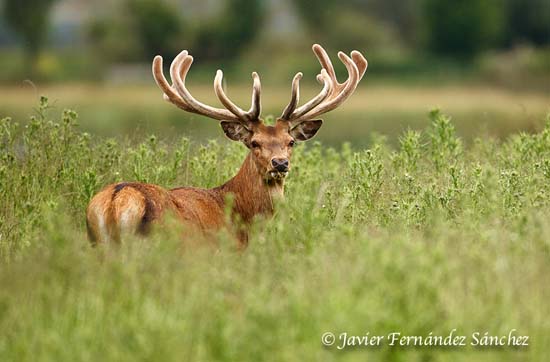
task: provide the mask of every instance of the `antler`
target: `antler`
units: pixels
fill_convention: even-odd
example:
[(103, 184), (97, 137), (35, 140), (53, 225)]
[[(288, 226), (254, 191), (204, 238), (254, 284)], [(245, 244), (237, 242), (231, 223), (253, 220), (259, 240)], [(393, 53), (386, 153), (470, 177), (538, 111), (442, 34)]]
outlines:
[(297, 108), (299, 97), (299, 81), (302, 77), (302, 73), (297, 73), (293, 80), (292, 87), (291, 100), (283, 112), (281, 119), (286, 121), (298, 123), (304, 120), (313, 118), (334, 109), (344, 102), (354, 91), (362, 78), (369, 64), (362, 54), (357, 51), (352, 51), (351, 58), (342, 52), (338, 52), (338, 56), (345, 66), (348, 72), (348, 79), (343, 83), (338, 82), (331, 60), (325, 50), (319, 44), (314, 44), (312, 48), (320, 62), (322, 67), (321, 74), (317, 75), (317, 80), (324, 86), (319, 94), (301, 107)]
[(171, 102), (178, 107), (186, 111), (206, 116), (218, 120), (238, 121), (244, 124), (258, 121), (261, 110), (260, 96), (261, 90), (261, 86), (259, 77), (257, 73), (252, 73), (253, 81), (252, 104), (250, 110), (246, 112), (233, 103), (225, 93), (222, 86), (223, 74), (222, 70), (217, 71), (214, 81), (214, 90), (219, 100), (227, 109), (216, 108), (205, 104), (196, 100), (186, 88), (185, 80), (194, 58), (188, 54), (187, 50), (182, 50), (173, 61), (170, 67), (170, 74), (173, 84), (171, 86), (166, 79), (163, 72), (163, 61), (162, 57), (158, 55), (154, 58), (152, 68), (154, 79), (164, 93), (164, 99)]

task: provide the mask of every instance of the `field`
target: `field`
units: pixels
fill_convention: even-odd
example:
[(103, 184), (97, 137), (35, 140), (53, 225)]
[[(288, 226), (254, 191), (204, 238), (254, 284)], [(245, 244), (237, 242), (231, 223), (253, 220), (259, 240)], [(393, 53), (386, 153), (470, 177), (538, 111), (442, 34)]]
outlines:
[[(89, 198), (105, 184), (123, 180), (139, 180), (171, 187), (180, 185), (215, 186), (232, 176), (245, 155), (245, 147), (217, 139), (201, 143), (192, 138), (170, 136), (180, 113), (169, 113), (167, 131), (146, 137), (142, 131), (125, 136), (139, 125), (131, 123), (156, 119), (168, 106), (159, 102), (150, 107), (153, 89), (120, 89), (114, 94), (93, 89), (51, 88), (52, 99), (63, 99), (52, 108), (44, 98), (38, 106), (20, 101), (21, 93), (2, 91), (3, 111), (16, 117), (0, 121), (0, 361), (215, 361), (544, 361), (550, 352), (550, 118), (545, 119), (549, 98), (542, 94), (521, 96), (506, 91), (473, 89), (465, 95), (452, 89), (436, 91), (423, 89), (399, 97), (389, 88), (359, 92), (343, 109), (328, 117), (319, 141), (297, 147), (285, 192), (286, 197), (271, 220), (257, 220), (248, 250), (238, 254), (229, 236), (219, 235), (219, 250), (188, 247), (177, 225), (158, 231), (152, 238), (129, 240), (120, 248), (90, 248), (85, 237), (84, 211)], [(451, 347), (407, 346), (356, 346), (338, 350), (339, 340), (332, 346), (322, 346), (323, 333), (388, 336), (392, 331), (411, 336), (446, 335), (453, 333), (467, 336), (468, 345)], [(529, 335), (529, 347), (470, 346), (473, 333), (507, 336), (514, 328), (516, 335)], [(359, 147), (372, 129), (361, 125), (348, 144), (338, 144), (345, 137), (339, 127), (353, 127), (364, 121), (390, 136), (369, 137), (368, 148)], [(102, 107), (116, 103), (114, 95), (126, 101), (122, 126), (114, 125), (117, 113), (101, 118)], [(425, 105), (440, 102), (456, 119), (436, 110), (427, 115)], [(81, 120), (74, 111), (60, 111), (66, 105), (78, 104)], [(478, 133), (482, 118), (488, 120), (487, 129)], [(216, 122), (205, 121), (212, 137)], [(467, 101), (477, 103), (477, 108), (461, 104)], [(515, 132), (520, 128), (532, 129), (531, 133)], [(382, 109), (395, 108), (392, 117)], [(185, 120), (194, 126), (203, 120)], [(408, 130), (400, 120), (414, 125)]]
[[(415, 85), (392, 82), (360, 84), (355, 94), (339, 110), (324, 116), (325, 124), (318, 137), (323, 144), (337, 147), (345, 141), (361, 147), (372, 145), (372, 134), (382, 134), (390, 137), (389, 141), (396, 146), (398, 136), (406, 129), (422, 130), (429, 124), (426, 115), (430, 108), (438, 107), (451, 114), (459, 136), (468, 142), (478, 137), (493, 137), (502, 138), (519, 130), (540, 131), (543, 126), (543, 119), (550, 110), (550, 92), (499, 87), (487, 84), (455, 83), (432, 84), (425, 80)], [(218, 124), (201, 117), (187, 114), (163, 101), (159, 90), (150, 80), (146, 84), (130, 85), (119, 84), (95, 85), (78, 84), (42, 86), (35, 89), (30, 84), (0, 87), (0, 114), (23, 119), (32, 114), (37, 102), (37, 94), (48, 94), (52, 108), (60, 112), (66, 107), (79, 112), (81, 128), (85, 131), (108, 137), (137, 136), (142, 137), (152, 133), (172, 141), (171, 136), (183, 133), (195, 141), (205, 141), (220, 133)], [(267, 84), (262, 94), (263, 115), (279, 116), (290, 97), (289, 81), (284, 86)], [(250, 84), (229, 83), (228, 93), (237, 103), (247, 108), (250, 101)], [(209, 104), (218, 104), (211, 85), (196, 84), (191, 80), (190, 89), (197, 98)], [(318, 88), (306, 83), (302, 87), (302, 97), (305, 101), (318, 92)]]

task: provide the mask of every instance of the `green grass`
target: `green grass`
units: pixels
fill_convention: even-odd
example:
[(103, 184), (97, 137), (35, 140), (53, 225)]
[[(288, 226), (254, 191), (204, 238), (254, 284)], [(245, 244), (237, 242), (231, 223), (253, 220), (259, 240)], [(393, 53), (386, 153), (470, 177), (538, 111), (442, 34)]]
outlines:
[[(147, 240), (128, 240), (119, 250), (89, 247), (85, 237), (84, 211), (89, 198), (105, 184), (122, 180), (140, 180), (170, 187), (178, 185), (215, 186), (234, 174), (246, 152), (242, 145), (214, 140), (202, 146), (185, 139), (168, 142), (153, 136), (137, 142), (120, 137), (107, 139), (79, 132), (74, 111), (65, 111), (58, 123), (44, 100), (33, 119), (21, 125), (7, 118), (0, 122), (0, 361), (193, 360), (206, 361), (543, 361), (550, 351), (550, 241), (550, 119), (540, 133), (519, 133), (502, 140), (479, 138), (465, 146), (447, 117), (432, 111), (426, 130), (403, 132), (394, 148), (379, 136), (369, 149), (355, 149), (347, 145), (332, 149), (315, 142), (297, 148), (286, 190), (286, 202), (279, 204), (273, 219), (256, 223), (248, 250), (237, 254), (229, 237), (220, 234), (220, 250), (186, 248), (179, 227), (166, 228)], [(512, 329), (530, 337), (528, 348), (431, 348), (361, 347), (343, 350), (321, 345), (323, 332), (381, 335), (397, 332), (408, 335), (446, 335), (453, 329), (467, 337), (476, 332), (506, 335)]]

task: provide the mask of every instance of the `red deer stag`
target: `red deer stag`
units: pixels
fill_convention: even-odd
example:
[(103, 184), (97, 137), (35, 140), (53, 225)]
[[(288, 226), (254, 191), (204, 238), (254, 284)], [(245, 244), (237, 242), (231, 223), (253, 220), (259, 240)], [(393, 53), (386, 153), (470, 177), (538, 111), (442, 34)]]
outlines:
[(352, 51), (350, 57), (342, 52), (337, 53), (348, 71), (348, 79), (343, 83), (338, 83), (333, 66), (325, 50), (315, 43), (313, 50), (323, 67), (317, 79), (322, 85), (321, 91), (306, 103), (298, 107), (299, 97), (299, 83), (303, 73), (297, 73), (292, 82), (291, 100), (273, 126), (264, 124), (260, 116), (260, 80), (257, 73), (253, 72), (252, 105), (247, 112), (233, 103), (224, 92), (222, 85), (223, 72), (218, 70), (214, 80), (214, 91), (225, 109), (216, 108), (197, 101), (188, 90), (185, 83), (186, 76), (194, 59), (185, 49), (173, 61), (170, 68), (171, 86), (164, 76), (161, 55), (154, 58), (152, 69), (156, 82), (164, 93), (164, 98), (185, 111), (205, 116), (219, 121), (225, 134), (229, 139), (242, 142), (250, 151), (237, 174), (223, 185), (210, 189), (190, 187), (180, 187), (168, 190), (156, 185), (136, 182), (123, 182), (109, 185), (93, 197), (87, 209), (87, 228), (90, 241), (94, 244), (112, 241), (119, 242), (122, 234), (129, 233), (146, 234), (154, 222), (160, 219), (166, 211), (174, 212), (178, 220), (206, 232), (227, 226), (224, 210), (227, 195), (232, 194), (232, 216), (242, 221), (245, 228), (238, 232), (239, 246), (246, 247), (248, 240), (246, 226), (259, 214), (270, 215), (273, 211), (273, 199), (283, 195), (284, 181), (290, 168), (290, 159), (295, 142), (306, 141), (314, 136), (323, 123), (315, 117), (339, 107), (353, 92), (367, 69), (367, 61), (358, 51)]

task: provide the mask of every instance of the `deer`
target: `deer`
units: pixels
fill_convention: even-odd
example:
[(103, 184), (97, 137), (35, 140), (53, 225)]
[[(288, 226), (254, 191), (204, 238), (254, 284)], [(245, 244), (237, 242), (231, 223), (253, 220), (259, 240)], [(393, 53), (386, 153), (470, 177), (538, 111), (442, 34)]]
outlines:
[[(120, 244), (122, 236), (127, 234), (148, 235), (153, 225), (158, 224), (168, 212), (174, 214), (177, 221), (203, 234), (213, 233), (238, 221), (244, 226), (234, 229), (238, 248), (243, 249), (248, 246), (249, 228), (255, 217), (262, 215), (268, 217), (274, 214), (274, 201), (284, 198), (284, 183), (290, 169), (290, 161), (294, 145), (298, 142), (307, 141), (316, 135), (323, 122), (317, 117), (338, 107), (353, 93), (366, 71), (368, 64), (364, 56), (354, 49), (349, 56), (343, 52), (337, 53), (348, 73), (347, 81), (339, 83), (333, 65), (326, 51), (316, 43), (311, 48), (321, 64), (321, 71), (316, 78), (323, 88), (312, 98), (299, 107), (300, 80), (304, 75), (299, 71), (292, 80), (290, 101), (273, 125), (266, 125), (261, 117), (261, 83), (257, 73), (253, 72), (252, 100), (250, 109), (245, 111), (228, 98), (222, 85), (223, 71), (218, 69), (214, 79), (214, 92), (224, 108), (216, 108), (196, 100), (188, 90), (185, 81), (194, 58), (185, 50), (181, 51), (172, 62), (169, 71), (172, 84), (164, 77), (163, 58), (158, 54), (154, 59), (152, 65), (153, 76), (158, 86), (162, 90), (164, 99), (186, 112), (197, 114), (219, 121), (224, 134), (231, 140), (241, 142), (249, 151), (236, 175), (221, 186), (209, 189), (187, 186), (168, 189), (152, 184), (137, 182), (120, 182), (108, 185), (92, 197), (86, 211), (86, 221), (88, 237), (92, 245), (109, 243)], [(230, 219), (225, 212), (230, 198)]]

